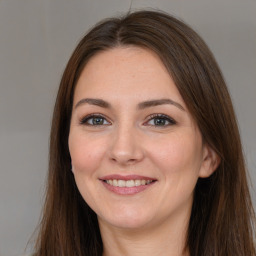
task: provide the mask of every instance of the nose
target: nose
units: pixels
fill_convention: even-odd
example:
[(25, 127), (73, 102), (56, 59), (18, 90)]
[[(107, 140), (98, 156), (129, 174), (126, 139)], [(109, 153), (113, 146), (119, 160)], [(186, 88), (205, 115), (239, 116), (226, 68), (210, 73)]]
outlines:
[(131, 165), (140, 162), (144, 157), (143, 144), (138, 133), (134, 127), (119, 127), (114, 133), (112, 138), (111, 139), (111, 145), (109, 150), (110, 156), (110, 160), (117, 163), (121, 165)]

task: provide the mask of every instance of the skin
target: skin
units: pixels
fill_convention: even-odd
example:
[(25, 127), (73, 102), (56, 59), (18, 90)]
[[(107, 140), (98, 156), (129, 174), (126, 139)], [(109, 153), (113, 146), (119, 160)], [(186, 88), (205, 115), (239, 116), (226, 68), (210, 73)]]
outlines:
[[(210, 176), (219, 163), (214, 151), (202, 142), (202, 136), (178, 90), (169, 74), (158, 56), (146, 49), (134, 47), (118, 47), (99, 53), (91, 58), (85, 67), (77, 83), (74, 95), (74, 103), (70, 127), (69, 146), (75, 180), (79, 190), (84, 199), (97, 214), (104, 247), (104, 255), (162, 255), (189, 255), (184, 247), (193, 198), (193, 192), (198, 178)], [(145, 190), (131, 195), (121, 195), (108, 190), (100, 179), (105, 176), (114, 174), (125, 175), (140, 175), (150, 177), (156, 181)], [(163, 104), (155, 106), (138, 107), (141, 102), (158, 99), (171, 99), (175, 104)], [(82, 100), (90, 98), (104, 100), (110, 107), (95, 105), (95, 102), (86, 102)], [(97, 118), (90, 117), (91, 114), (101, 115), (98, 123), (94, 124)], [(152, 114), (165, 114), (165, 118), (152, 116)]]

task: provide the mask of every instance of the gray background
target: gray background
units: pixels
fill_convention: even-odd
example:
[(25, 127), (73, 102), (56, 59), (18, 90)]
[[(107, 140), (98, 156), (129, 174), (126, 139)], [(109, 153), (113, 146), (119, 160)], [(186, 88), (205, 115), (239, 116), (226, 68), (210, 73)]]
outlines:
[[(0, 0), (0, 161), (1, 165), (0, 180), (0, 256), (24, 255), (24, 249), (38, 222), (43, 199), (45, 177), (47, 169), (48, 147), (50, 123), (55, 96), (61, 75), (71, 53), (81, 37), (93, 24), (103, 18), (127, 12), (130, 7), (130, 0), (4, 0)], [(132, 2), (132, 9), (138, 9), (150, 7), (161, 9), (181, 18), (193, 27), (206, 41), (214, 53), (224, 74), (231, 93), (237, 114), (247, 161), (253, 184), (256, 180), (256, 115), (256, 0), (250, 0), (157, 0), (137, 0)], [(255, 204), (255, 192), (253, 194)]]

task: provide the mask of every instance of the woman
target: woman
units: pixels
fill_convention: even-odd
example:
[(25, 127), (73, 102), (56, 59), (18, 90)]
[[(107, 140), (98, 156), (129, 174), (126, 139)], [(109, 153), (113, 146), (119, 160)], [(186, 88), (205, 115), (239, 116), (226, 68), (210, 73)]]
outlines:
[(247, 185), (246, 172), (236, 120), (229, 94), (218, 66), (208, 47), (194, 31), (182, 22), (164, 13), (148, 11), (139, 11), (120, 18), (108, 19), (95, 26), (81, 41), (70, 58), (61, 81), (54, 111), (51, 134), (49, 172), (46, 199), (35, 255), (39, 256), (54, 255), (131, 255), (250, 256), (255, 256), (255, 248), (253, 240), (254, 213)]

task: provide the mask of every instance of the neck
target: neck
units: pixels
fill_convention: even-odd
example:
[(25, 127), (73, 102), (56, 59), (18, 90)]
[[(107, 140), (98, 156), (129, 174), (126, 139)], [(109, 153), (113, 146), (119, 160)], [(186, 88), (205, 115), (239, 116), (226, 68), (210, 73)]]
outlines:
[(157, 227), (145, 227), (137, 229), (125, 229), (113, 227), (108, 225), (102, 221), (99, 220), (100, 227), (104, 248), (103, 256), (121, 256), (119, 255), (128, 256), (154, 256), (158, 255), (165, 256), (189, 256), (189, 251), (185, 248), (188, 223), (188, 219), (184, 220), (185, 219), (181, 220), (174, 223), (169, 223), (163, 222), (160, 226), (158, 223)]

